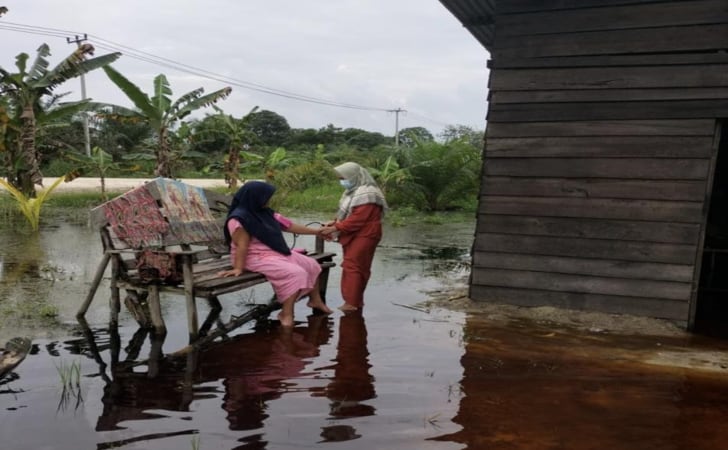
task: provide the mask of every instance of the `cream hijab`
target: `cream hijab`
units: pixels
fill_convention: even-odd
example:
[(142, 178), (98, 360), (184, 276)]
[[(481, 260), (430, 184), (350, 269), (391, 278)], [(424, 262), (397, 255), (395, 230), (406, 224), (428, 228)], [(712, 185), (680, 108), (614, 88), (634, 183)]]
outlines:
[(385, 211), (388, 207), (385, 198), (378, 186), (376, 182), (366, 169), (354, 162), (348, 162), (333, 168), (337, 174), (352, 183), (352, 187), (344, 191), (340, 200), (337, 215), (337, 220), (343, 220), (348, 217), (354, 207), (366, 204), (376, 204), (381, 206)]

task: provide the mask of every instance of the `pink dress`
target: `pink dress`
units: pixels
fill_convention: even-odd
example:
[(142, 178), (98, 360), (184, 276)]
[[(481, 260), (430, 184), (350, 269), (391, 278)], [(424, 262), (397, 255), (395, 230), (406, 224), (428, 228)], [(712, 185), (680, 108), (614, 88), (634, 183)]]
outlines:
[[(245, 270), (263, 274), (271, 284), (279, 302), (282, 302), (294, 294), (298, 293), (296, 300), (309, 293), (314, 286), (321, 269), (319, 265), (315, 260), (293, 250), (290, 255), (284, 255), (275, 251), (251, 235), (246, 261)], [(227, 227), (232, 237), (237, 229), (242, 227), (238, 220), (229, 220)], [(286, 218), (276, 213), (276, 218), (286, 230), (292, 222)], [(237, 247), (234, 242), (231, 242), (231, 260), (234, 260)]]

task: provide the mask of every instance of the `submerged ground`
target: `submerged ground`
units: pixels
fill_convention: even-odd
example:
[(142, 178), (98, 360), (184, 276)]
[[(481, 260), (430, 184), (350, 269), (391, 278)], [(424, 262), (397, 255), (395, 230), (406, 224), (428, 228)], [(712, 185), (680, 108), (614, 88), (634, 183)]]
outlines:
[[(473, 224), (427, 224), (388, 228), (378, 253), (363, 315), (311, 316), (302, 303), (296, 306), (297, 327), (288, 332), (271, 319), (244, 328), (197, 354), (173, 356), (186, 342), (186, 317), (182, 298), (164, 298), (164, 314), (170, 331), (164, 340), (153, 339), (124, 312), (119, 328), (108, 327), (108, 286), (102, 286), (88, 314), (88, 328), (74, 320), (75, 312), (86, 293), (101, 255), (97, 234), (82, 221), (60, 219), (47, 223), (36, 238), (0, 225), (0, 302), (0, 343), (20, 334), (33, 338), (32, 353), (0, 387), (0, 432), (3, 450), (58, 449), (277, 449), (316, 448), (357, 449), (722, 449), (728, 441), (728, 344), (724, 341), (689, 334), (668, 322), (643, 318), (542, 308), (522, 308), (468, 301), (466, 285)], [(246, 309), (250, 301), (266, 301), (271, 293), (258, 286), (248, 292), (223, 299), (223, 320)], [(329, 303), (339, 305), (337, 269), (330, 280)]]

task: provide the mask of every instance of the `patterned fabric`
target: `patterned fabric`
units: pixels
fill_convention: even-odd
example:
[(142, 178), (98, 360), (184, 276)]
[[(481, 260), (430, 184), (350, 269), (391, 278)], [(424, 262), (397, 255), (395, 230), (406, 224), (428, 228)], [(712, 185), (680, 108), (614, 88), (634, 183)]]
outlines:
[(162, 211), (168, 222), (171, 229), (171, 233), (178, 242), (192, 243), (209, 242), (220, 240), (220, 227), (210, 212), (208, 204), (203, 189), (173, 180), (160, 178), (156, 180), (161, 197)]
[(178, 265), (174, 254), (146, 249), (138, 254), (136, 266), (141, 279), (148, 282), (159, 280), (172, 284), (177, 284), (183, 280), (181, 269)]
[[(143, 250), (137, 253), (136, 267), (142, 280), (149, 281), (159, 280), (170, 283), (179, 283), (182, 277), (174, 254), (160, 250), (168, 243), (198, 243), (220, 241), (220, 226), (211, 214), (203, 190), (174, 180), (158, 178), (154, 181), (126, 193), (103, 205), (103, 212), (115, 237), (121, 240), (131, 249)], [(159, 203), (150, 191), (150, 187), (156, 187), (160, 195)]]
[(163, 237), (169, 230), (169, 225), (162, 215), (155, 200), (145, 186), (141, 186), (105, 204), (103, 211), (114, 234), (131, 248), (138, 249), (148, 247), (161, 247), (163, 243)]

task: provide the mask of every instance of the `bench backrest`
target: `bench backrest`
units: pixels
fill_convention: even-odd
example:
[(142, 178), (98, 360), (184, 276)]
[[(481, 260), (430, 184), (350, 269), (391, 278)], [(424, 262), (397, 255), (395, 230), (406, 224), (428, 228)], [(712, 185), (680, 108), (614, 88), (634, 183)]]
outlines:
[(222, 228), (230, 197), (171, 179), (157, 178), (149, 182), (95, 208), (90, 212), (92, 224), (101, 231), (105, 248), (119, 249), (162, 249), (170, 246), (209, 245), (219, 244), (223, 239)]

